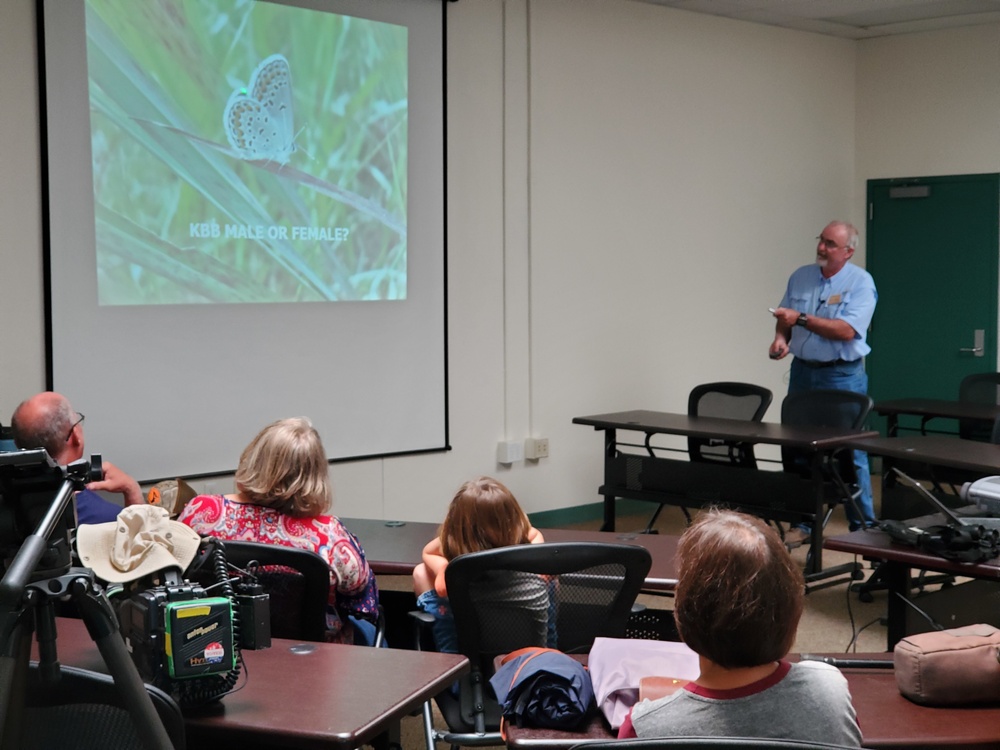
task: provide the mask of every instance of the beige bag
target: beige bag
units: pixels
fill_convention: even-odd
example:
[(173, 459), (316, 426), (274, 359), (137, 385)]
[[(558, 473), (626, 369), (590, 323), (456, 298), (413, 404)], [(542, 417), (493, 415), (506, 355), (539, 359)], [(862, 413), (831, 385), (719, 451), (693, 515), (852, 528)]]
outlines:
[(906, 637), (897, 643), (894, 650), (894, 663), (897, 685), (904, 696), (917, 703), (937, 706), (1000, 702), (1000, 630), (988, 624), (978, 624), (952, 629), (918, 634)]
[(188, 502), (198, 494), (185, 480), (177, 479), (160, 481), (150, 489), (147, 496), (147, 503), (153, 505), (160, 505), (167, 510), (170, 518), (176, 518)]

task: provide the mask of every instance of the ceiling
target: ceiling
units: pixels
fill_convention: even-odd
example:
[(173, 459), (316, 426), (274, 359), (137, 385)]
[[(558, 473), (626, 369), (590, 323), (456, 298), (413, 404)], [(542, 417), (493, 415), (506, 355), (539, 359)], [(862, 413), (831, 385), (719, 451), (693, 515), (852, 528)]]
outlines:
[(686, 10), (851, 39), (861, 39), (1000, 22), (1000, 0), (641, 0), (645, 2)]

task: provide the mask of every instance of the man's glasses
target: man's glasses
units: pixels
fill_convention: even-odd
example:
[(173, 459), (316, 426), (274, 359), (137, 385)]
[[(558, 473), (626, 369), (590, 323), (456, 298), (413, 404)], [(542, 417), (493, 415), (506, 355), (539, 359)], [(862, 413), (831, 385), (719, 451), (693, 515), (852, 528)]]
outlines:
[(841, 247), (847, 247), (838, 244), (833, 240), (828, 239), (821, 236), (817, 236), (816, 240), (823, 245), (824, 248), (829, 251), (837, 249)]
[(76, 427), (84, 422), (85, 415), (77, 411), (77, 420), (73, 422), (65, 438), (65, 442), (68, 442), (72, 435), (73, 431)]

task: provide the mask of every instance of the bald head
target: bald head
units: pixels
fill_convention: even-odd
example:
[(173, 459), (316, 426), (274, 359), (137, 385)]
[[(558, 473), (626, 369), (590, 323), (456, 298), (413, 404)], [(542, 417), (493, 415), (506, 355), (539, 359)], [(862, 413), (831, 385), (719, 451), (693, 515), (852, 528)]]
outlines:
[[(82, 435), (72, 429), (78, 417), (68, 400), (60, 394), (53, 392), (42, 392), (28, 399), (18, 406), (11, 419), (11, 426), (15, 444), (21, 449), (44, 448), (57, 463), (64, 464), (77, 459), (83, 455)], [(66, 439), (72, 430), (74, 440)]]

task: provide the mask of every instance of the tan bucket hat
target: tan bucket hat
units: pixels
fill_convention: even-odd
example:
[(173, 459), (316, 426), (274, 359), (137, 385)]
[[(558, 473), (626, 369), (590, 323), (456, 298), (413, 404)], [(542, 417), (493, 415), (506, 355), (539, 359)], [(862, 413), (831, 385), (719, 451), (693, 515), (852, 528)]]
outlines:
[(77, 549), (82, 564), (92, 569), (99, 578), (112, 583), (124, 583), (170, 567), (179, 567), (182, 572), (190, 565), (197, 553), (202, 538), (194, 530), (182, 523), (170, 520), (167, 510), (162, 507), (150, 505), (135, 505), (125, 507), (114, 522), (81, 525), (77, 530)]

